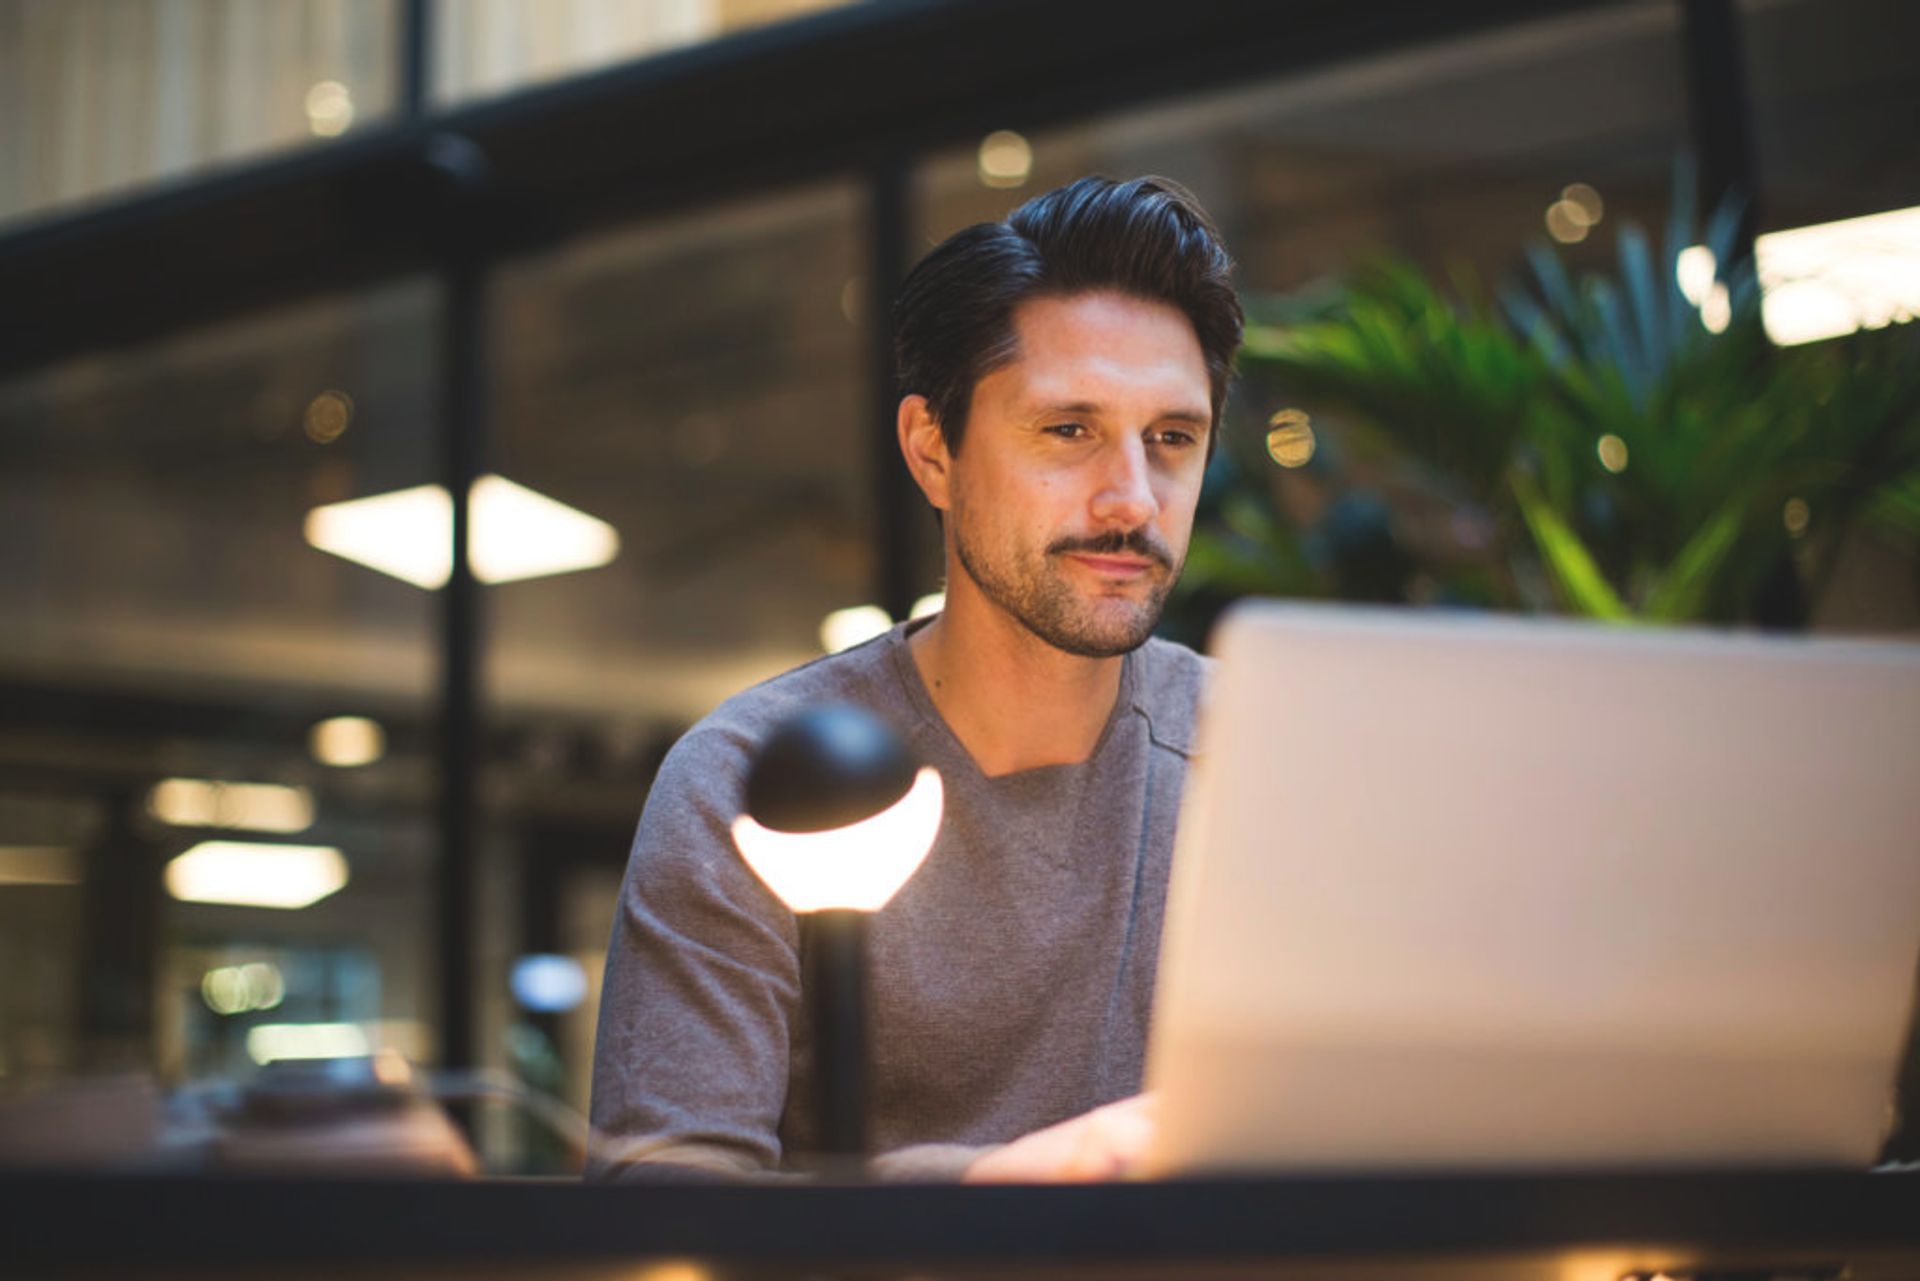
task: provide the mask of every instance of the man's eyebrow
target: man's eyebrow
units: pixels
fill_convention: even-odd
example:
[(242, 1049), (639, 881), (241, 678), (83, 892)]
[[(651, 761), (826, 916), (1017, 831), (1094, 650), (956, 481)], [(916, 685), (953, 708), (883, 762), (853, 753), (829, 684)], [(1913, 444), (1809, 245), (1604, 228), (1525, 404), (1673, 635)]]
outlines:
[[(1074, 401), (1070, 402), (1050, 402), (1039, 405), (1033, 410), (1032, 417), (1058, 415), (1101, 417), (1106, 411), (1104, 407), (1092, 402)], [(1204, 410), (1191, 407), (1169, 407), (1155, 414), (1152, 421), (1160, 422), (1169, 421), (1186, 423), (1198, 426), (1211, 426), (1211, 416)]]

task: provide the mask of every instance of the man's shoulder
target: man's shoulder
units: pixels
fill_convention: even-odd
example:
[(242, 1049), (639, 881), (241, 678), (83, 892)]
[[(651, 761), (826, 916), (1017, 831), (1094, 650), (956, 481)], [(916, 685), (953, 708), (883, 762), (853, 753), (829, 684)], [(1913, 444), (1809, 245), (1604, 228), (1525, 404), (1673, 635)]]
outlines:
[(1134, 687), (1134, 706), (1147, 720), (1153, 742), (1187, 757), (1193, 754), (1198, 717), (1216, 662), (1177, 642), (1153, 636), (1138, 651), (1138, 674)]
[(907, 700), (893, 667), (892, 648), (895, 640), (888, 634), (841, 652), (809, 661), (729, 697), (684, 734), (675, 750), (726, 754), (742, 760), (780, 724), (808, 706), (824, 702), (851, 702), (894, 720), (903, 719)]
[(897, 691), (901, 682), (892, 669), (887, 636), (858, 647), (806, 663), (731, 696), (680, 736), (662, 761), (650, 785), (640, 830), (641, 844), (695, 846), (691, 833), (701, 831), (721, 832), (739, 808), (745, 777), (756, 752), (778, 725), (807, 706), (826, 701), (850, 701), (897, 719), (901, 697), (888, 698), (888, 683)]

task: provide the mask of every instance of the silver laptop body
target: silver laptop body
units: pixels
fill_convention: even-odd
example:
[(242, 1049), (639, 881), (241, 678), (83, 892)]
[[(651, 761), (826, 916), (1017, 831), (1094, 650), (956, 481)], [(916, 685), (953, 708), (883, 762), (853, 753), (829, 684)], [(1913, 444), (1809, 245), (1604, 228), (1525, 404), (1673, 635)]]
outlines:
[(1177, 845), (1149, 1056), (1148, 1085), (1161, 1096), (1161, 1131), (1149, 1172), (1871, 1164), (1887, 1129), (1896, 1062), (1906, 1037), (1920, 943), (1920, 646), (1616, 628), (1432, 613), (1260, 604), (1238, 608), (1215, 635), (1218, 658)]

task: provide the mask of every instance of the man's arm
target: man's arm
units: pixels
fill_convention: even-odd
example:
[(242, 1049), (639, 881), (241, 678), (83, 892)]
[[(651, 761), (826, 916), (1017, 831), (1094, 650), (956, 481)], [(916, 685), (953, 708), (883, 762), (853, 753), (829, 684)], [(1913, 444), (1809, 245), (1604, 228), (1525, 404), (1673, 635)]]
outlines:
[[(733, 848), (730, 831), (749, 748), (722, 730), (690, 733), (668, 754), (650, 792), (622, 884), (603, 983), (593, 1078), (587, 1178), (629, 1180), (687, 1176), (771, 1177), (781, 1165), (780, 1121), (786, 1105), (794, 1022), (800, 1005), (799, 927), (794, 915), (758, 880)], [(971, 1146), (937, 1143), (908, 1146), (876, 1157), (872, 1169), (880, 1179), (1041, 1181), (1108, 1177), (1124, 1171), (1138, 1148), (1134, 1100), (1101, 1109), (1005, 1145)]]
[(668, 754), (650, 791), (621, 888), (603, 985), (593, 1078), (588, 1178), (641, 1177), (664, 1168), (738, 1175), (770, 1171), (780, 1163), (779, 1123), (786, 1100), (791, 1031), (799, 998), (798, 930), (793, 915), (761, 884), (732, 848), (729, 829), (747, 756), (747, 746), (723, 731), (708, 729), (685, 736)]

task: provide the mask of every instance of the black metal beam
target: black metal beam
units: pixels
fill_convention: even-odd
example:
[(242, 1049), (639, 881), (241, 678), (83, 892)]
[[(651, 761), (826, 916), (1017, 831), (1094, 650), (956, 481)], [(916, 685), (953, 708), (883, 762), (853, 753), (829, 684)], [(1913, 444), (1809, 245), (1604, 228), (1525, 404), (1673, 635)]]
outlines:
[(876, 601), (895, 619), (905, 618), (914, 599), (919, 495), (901, 459), (896, 432), (897, 390), (893, 367), (893, 332), (891, 308), (907, 269), (909, 172), (904, 156), (882, 160), (870, 173), (867, 284), (863, 305), (866, 312), (872, 408), (872, 455), (870, 464), (875, 500)]
[(1698, 159), (1701, 207), (1709, 212), (1728, 199), (1740, 202), (1742, 213), (1729, 262), (1721, 265), (1723, 275), (1752, 263), (1760, 215), (1761, 186), (1739, 8), (1734, 0), (1681, 0), (1683, 46), (1693, 145)]
[(488, 265), (464, 252), (456, 252), (445, 273), (442, 302), (441, 387), (441, 479), (452, 499), (450, 576), (440, 596), (441, 677), (438, 770), (438, 856), (434, 881), (437, 907), (439, 1064), (444, 1067), (465, 1068), (475, 1065), (475, 908), (479, 833), (479, 774), (482, 759), (481, 664), (484, 604), (470, 560), (472, 488), (484, 470), (488, 392)]
[(399, 98), (402, 114), (409, 119), (420, 119), (426, 112), (431, 92), (429, 52), (435, 37), (429, 0), (406, 0), (401, 14), (399, 84)]
[(110, 792), (103, 798), (108, 817), (103, 832), (84, 853), (81, 955), (84, 959), (78, 986), (79, 1067), (95, 1074), (150, 1070), (153, 1056), (155, 1009), (161, 945), (162, 876), (161, 853), (154, 842), (136, 830), (132, 819), (139, 801), (136, 790)]
[(493, 162), (507, 216), (489, 231), (503, 254), (611, 222), (839, 173), (864, 171), (879, 159), (945, 144), (997, 127), (1030, 128), (1556, 12), (1598, 7), (1606, 0), (1384, 0), (1362, 7), (1340, 0), (1221, 0), (1171, 9), (1155, 0), (898, 0), (847, 7), (411, 122), (403, 118), (312, 149), (0, 237), (0, 374), (398, 275), (433, 273), (447, 227), (436, 220), (424, 150), (435, 130), (469, 136)]

